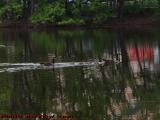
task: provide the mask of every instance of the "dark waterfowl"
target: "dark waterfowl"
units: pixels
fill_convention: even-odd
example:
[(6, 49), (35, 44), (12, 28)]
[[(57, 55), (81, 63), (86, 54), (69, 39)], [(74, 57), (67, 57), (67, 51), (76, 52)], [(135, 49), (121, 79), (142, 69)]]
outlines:
[(50, 66), (55, 64), (55, 57), (54, 59), (53, 57), (52, 62), (42, 62), (39, 64), (46, 66)]
[(112, 60), (102, 59), (103, 62), (104, 60), (105, 65), (113, 64), (115, 62)]
[(107, 59), (102, 59), (102, 61), (104, 61), (105, 66), (106, 65), (115, 64), (113, 63), (118, 64), (122, 62), (115, 60), (113, 60), (109, 59), (111, 60)]

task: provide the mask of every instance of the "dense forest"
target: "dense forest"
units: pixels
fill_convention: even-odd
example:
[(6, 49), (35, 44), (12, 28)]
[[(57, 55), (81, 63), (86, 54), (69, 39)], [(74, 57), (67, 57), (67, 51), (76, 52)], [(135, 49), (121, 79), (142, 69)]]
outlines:
[(15, 22), (20, 22), (39, 23), (43, 24), (48, 23), (52, 23), (60, 25), (67, 24), (82, 24), (103, 23), (109, 21), (130, 17), (147, 16), (153, 17), (154, 16), (159, 16), (159, 10), (160, 0), (1, 0), (0, 3), (0, 22), (2, 23)]

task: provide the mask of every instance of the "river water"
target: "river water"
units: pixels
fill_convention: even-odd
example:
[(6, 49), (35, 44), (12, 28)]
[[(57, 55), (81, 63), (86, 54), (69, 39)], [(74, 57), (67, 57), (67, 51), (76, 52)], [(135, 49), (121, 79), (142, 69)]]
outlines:
[[(159, 120), (160, 116), (160, 73), (160, 35), (158, 29), (150, 28), (146, 29), (127, 30), (123, 29), (99, 29), (95, 30), (91, 29), (57, 30), (48, 29), (46, 30), (34, 30), (6, 29), (0, 30), (0, 114), (13, 114), (24, 115), (28, 114), (39, 115), (45, 114), (56, 117), (72, 116), (72, 119), (81, 120), (127, 120), (131, 119), (136, 120), (142, 119), (147, 120)], [(55, 65), (47, 66), (40, 64), (43, 62), (51, 62), (53, 57), (55, 58)], [(102, 59), (113, 61), (106, 64), (101, 64)]]

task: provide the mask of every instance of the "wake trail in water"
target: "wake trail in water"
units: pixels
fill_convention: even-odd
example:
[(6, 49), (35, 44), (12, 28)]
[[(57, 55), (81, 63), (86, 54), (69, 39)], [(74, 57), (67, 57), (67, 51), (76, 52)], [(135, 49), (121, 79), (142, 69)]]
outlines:
[(26, 70), (31, 70), (46, 69), (53, 69), (60, 68), (71, 67), (86, 66), (93, 66), (97, 65), (104, 64), (104, 62), (66, 62), (64, 63), (56, 63), (53, 65), (45, 65), (38, 63), (0, 63), (0, 70), (1, 74), (3, 72), (14, 72)]

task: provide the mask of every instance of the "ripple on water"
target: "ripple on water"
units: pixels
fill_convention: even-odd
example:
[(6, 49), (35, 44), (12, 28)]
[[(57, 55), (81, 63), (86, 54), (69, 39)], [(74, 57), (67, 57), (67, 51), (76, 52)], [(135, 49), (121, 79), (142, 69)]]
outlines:
[(66, 63), (56, 63), (53, 65), (48, 66), (40, 64), (41, 63), (0, 63), (0, 70), (1, 74), (3, 72), (14, 72), (26, 70), (31, 70), (46, 69), (51, 69), (60, 68), (71, 67), (86, 66), (90, 66), (103, 64), (103, 62), (68, 62)]

